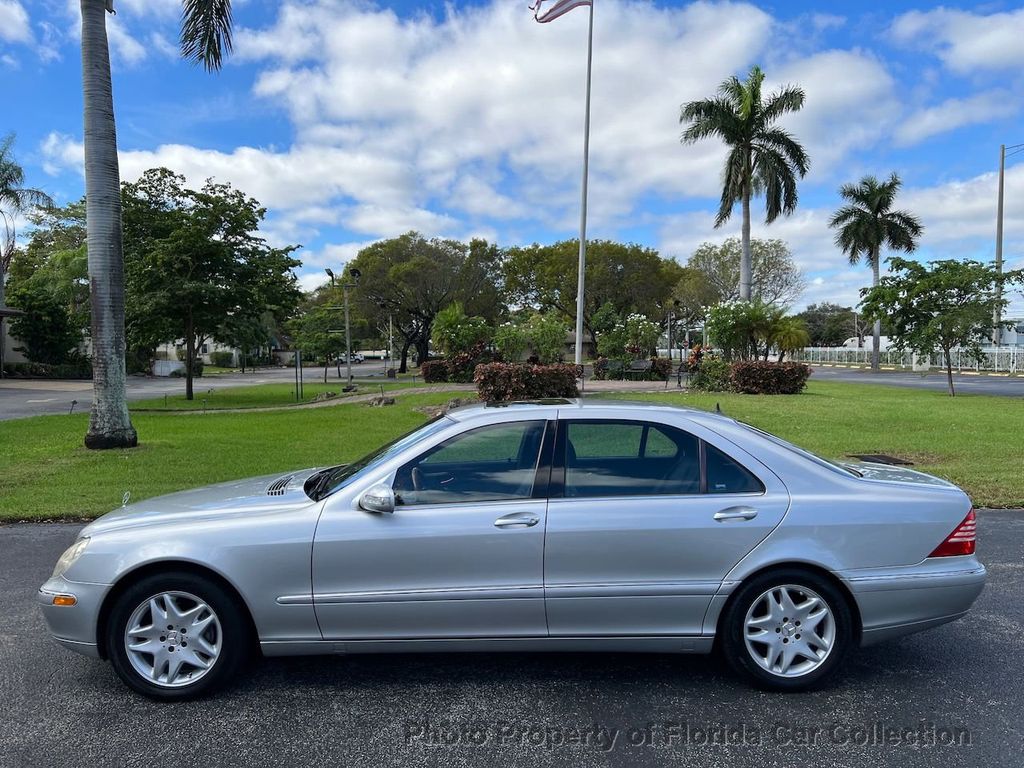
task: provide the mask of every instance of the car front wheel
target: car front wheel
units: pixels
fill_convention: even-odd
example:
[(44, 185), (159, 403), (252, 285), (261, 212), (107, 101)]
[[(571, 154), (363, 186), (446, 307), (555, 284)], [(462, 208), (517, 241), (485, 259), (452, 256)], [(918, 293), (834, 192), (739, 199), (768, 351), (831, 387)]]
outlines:
[(145, 577), (122, 593), (114, 604), (106, 634), (108, 655), (116, 672), (129, 687), (149, 697), (162, 700), (185, 700), (206, 694), (233, 678), (246, 658), (249, 641), (246, 621), (234, 600), (216, 583), (195, 574), (179, 573)]
[(823, 683), (841, 664), (853, 641), (853, 620), (845, 597), (827, 580), (813, 573), (795, 569), (764, 574), (743, 585), (730, 604), (723, 619), (723, 651), (733, 667), (754, 684), (770, 690), (797, 691), (810, 689)]

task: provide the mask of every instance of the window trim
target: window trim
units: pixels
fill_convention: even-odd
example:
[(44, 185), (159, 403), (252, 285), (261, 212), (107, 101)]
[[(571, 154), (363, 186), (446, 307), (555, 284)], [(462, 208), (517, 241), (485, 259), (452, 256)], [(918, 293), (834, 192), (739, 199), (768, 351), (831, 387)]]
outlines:
[[(691, 431), (679, 426), (646, 420), (623, 418), (577, 418), (558, 418), (554, 446), (553, 466), (549, 488), (548, 499), (567, 499), (573, 501), (583, 501), (599, 499), (622, 499), (635, 498), (640, 499), (665, 498), (686, 499), (717, 497), (761, 497), (768, 494), (768, 486), (758, 473), (727, 451)], [(630, 424), (649, 427), (661, 427), (678, 430), (698, 441), (699, 470), (700, 474), (698, 494), (663, 494), (659, 493), (572, 497), (565, 496), (566, 480), (566, 446), (568, 426), (573, 423)], [(707, 444), (712, 446), (751, 475), (760, 486), (760, 491), (752, 491), (712, 493), (707, 490)]]
[(398, 474), (402, 469), (426, 454), (439, 450), (448, 441), (465, 435), (477, 430), (523, 423), (534, 424), (539, 422), (543, 424), (541, 441), (534, 467), (532, 490), (530, 494), (522, 497), (493, 499), (487, 500), (473, 499), (418, 503), (400, 503), (395, 505), (406, 510), (440, 508), (473, 504), (517, 504), (546, 499), (552, 472), (552, 460), (555, 426), (555, 420), (533, 418), (531, 419), (519, 419), (481, 424), (454, 434), (398, 465), (390, 474), (390, 484), (398, 499), (400, 493), (394, 487)]

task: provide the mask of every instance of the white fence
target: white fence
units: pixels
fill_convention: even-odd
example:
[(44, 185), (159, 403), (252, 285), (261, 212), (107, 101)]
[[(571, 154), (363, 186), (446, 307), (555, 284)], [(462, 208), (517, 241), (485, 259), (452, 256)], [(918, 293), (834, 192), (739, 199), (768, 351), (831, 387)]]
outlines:
[[(983, 349), (982, 360), (977, 360), (965, 350), (955, 349), (951, 352), (954, 370), (961, 371), (1024, 373), (1024, 346), (1005, 346), (1003, 347)], [(809, 363), (823, 363), (861, 365), (869, 365), (871, 360), (871, 348), (852, 349), (839, 347), (810, 347), (794, 353), (792, 359)], [(909, 351), (888, 350), (880, 352), (880, 365), (908, 368), (913, 368), (913, 354)], [(937, 368), (944, 368), (945, 364), (940, 351), (930, 356), (930, 366)]]

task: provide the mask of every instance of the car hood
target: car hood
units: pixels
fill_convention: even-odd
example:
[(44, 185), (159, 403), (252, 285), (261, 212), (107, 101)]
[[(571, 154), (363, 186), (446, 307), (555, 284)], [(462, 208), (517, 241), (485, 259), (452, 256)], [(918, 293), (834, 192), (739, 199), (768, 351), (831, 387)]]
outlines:
[(199, 520), (213, 520), (239, 516), (286, 511), (316, 503), (305, 494), (303, 487), (304, 481), (321, 468), (313, 468), (282, 474), (277, 474), (226, 482), (151, 498), (127, 505), (102, 516), (84, 528), (80, 535), (89, 536), (116, 529), (179, 522), (195, 522)]
[(908, 483), (943, 488), (958, 489), (955, 485), (945, 480), (904, 466), (867, 462), (841, 462), (842, 466), (847, 467), (861, 474), (865, 479), (878, 481)]

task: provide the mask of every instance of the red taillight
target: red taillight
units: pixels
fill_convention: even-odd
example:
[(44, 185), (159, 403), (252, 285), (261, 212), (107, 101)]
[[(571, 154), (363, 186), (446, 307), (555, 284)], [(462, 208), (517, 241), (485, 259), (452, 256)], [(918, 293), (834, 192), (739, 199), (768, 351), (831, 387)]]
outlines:
[(970, 555), (975, 553), (976, 545), (976, 515), (972, 508), (967, 516), (929, 556), (936, 557)]

